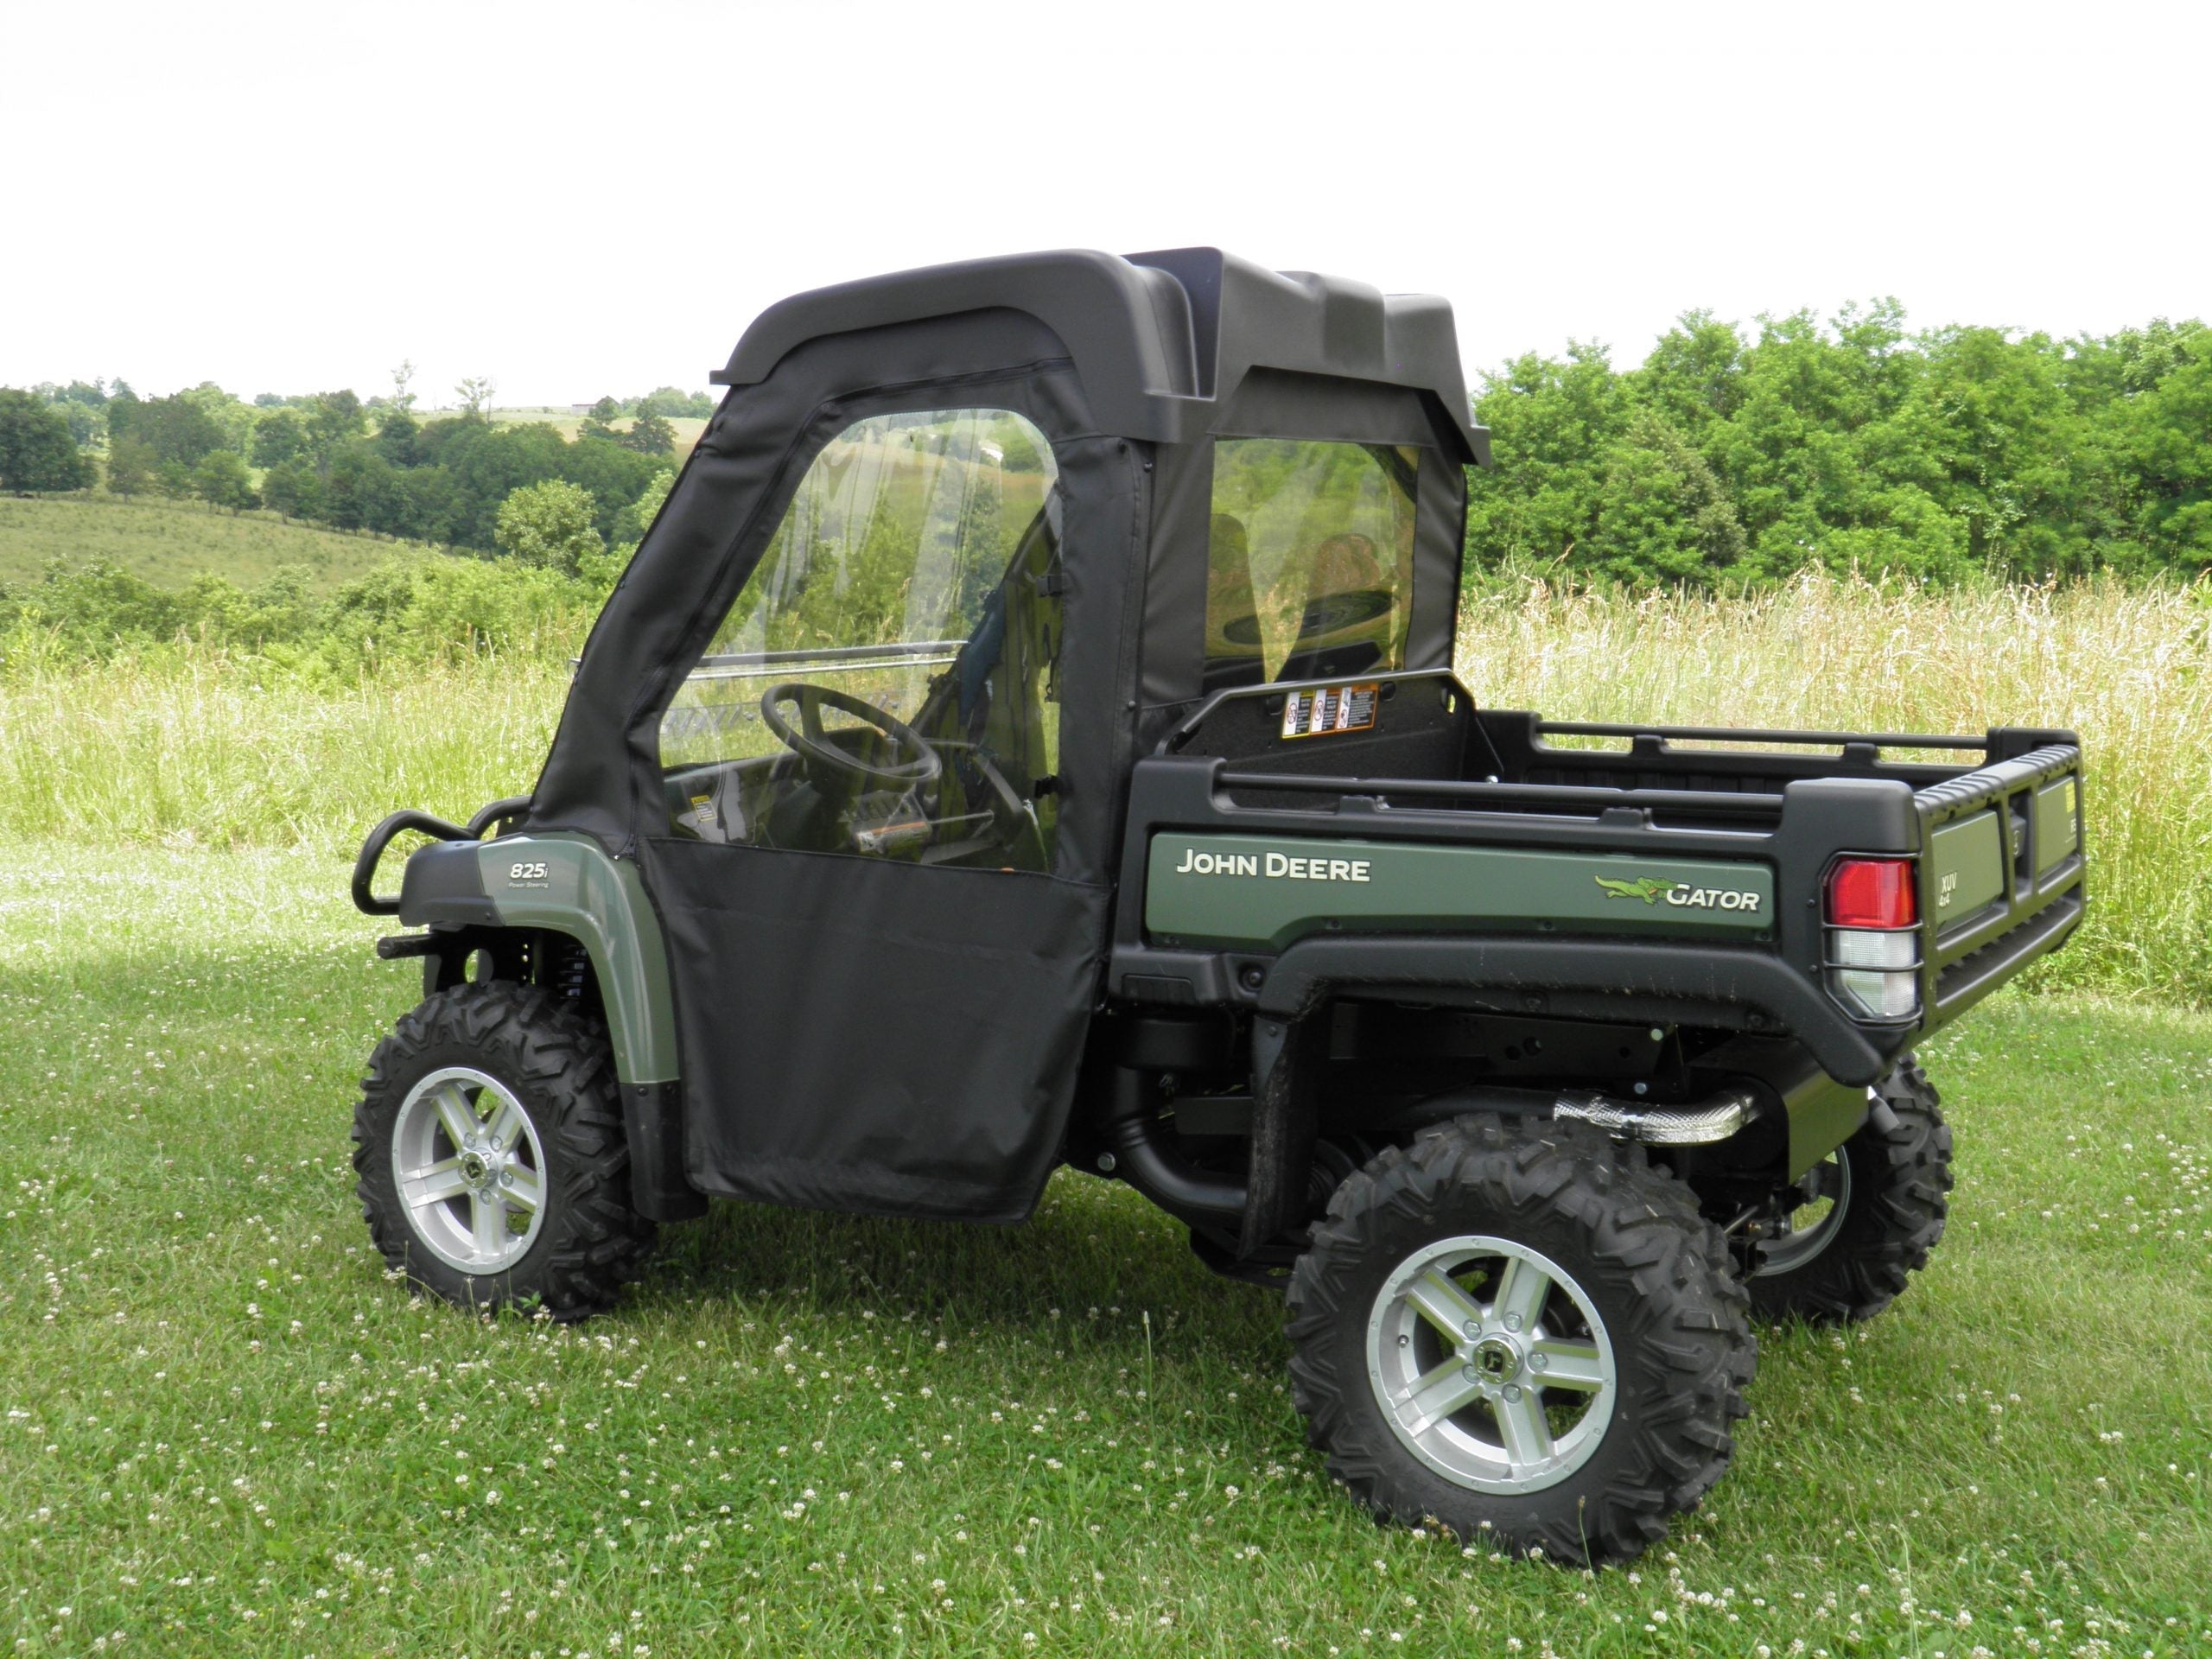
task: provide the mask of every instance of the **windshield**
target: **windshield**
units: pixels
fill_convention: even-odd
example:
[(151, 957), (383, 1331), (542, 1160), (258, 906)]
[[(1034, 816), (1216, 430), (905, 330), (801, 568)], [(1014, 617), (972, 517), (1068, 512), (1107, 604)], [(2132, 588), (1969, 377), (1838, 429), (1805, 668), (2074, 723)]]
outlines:
[(1209, 550), (1206, 683), (1209, 688), (1400, 669), (1411, 617), (1417, 451), (1415, 448), (1282, 439), (1227, 439), (1216, 442)]

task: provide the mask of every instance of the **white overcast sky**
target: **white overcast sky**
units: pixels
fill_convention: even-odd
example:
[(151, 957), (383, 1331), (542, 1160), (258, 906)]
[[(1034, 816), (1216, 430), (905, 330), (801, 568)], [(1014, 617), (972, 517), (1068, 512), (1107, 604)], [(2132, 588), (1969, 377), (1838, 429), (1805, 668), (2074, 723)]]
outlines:
[(411, 357), (428, 404), (467, 374), (492, 375), (500, 404), (569, 403), (665, 384), (702, 387), (753, 314), (787, 292), (881, 270), (1022, 249), (1217, 245), (1279, 268), (1319, 270), (1452, 300), (1468, 371), (1593, 337), (1629, 364), (1686, 308), (1739, 318), (1895, 294), (1916, 326), (1971, 321), (2070, 334), (2212, 312), (2212, 8), (2206, 5), (1633, 4), (1145, 3), (925, 0), (877, 4), (486, 3), (86, 4), (0, 0), (0, 115), (10, 184), (0, 201), (0, 385), (119, 373), (149, 394), (211, 378), (238, 392), (387, 389), (390, 366)]

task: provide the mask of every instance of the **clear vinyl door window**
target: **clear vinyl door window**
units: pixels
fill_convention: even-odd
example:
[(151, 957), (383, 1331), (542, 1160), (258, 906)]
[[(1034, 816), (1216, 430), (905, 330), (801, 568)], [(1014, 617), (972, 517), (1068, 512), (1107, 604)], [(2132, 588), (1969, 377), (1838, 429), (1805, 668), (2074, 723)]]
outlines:
[(1030, 422), (1006, 410), (968, 409), (869, 417), (833, 438), (808, 468), (770, 544), (664, 718), (659, 741), (671, 833), (708, 841), (986, 868), (1047, 868), (1055, 818), (1061, 612), (1057, 467), (1048, 442)]

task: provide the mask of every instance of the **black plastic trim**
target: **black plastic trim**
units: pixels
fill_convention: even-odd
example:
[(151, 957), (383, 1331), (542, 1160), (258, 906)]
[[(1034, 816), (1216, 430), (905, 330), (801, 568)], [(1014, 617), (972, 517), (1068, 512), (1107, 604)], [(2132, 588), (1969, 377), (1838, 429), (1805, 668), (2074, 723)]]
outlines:
[(623, 1084), (621, 1090), (626, 1143), (629, 1154), (632, 1202), (640, 1214), (658, 1222), (689, 1220), (706, 1215), (709, 1206), (707, 1197), (691, 1185), (685, 1174), (682, 1128), (681, 1082), (672, 1081)]
[(1913, 1034), (1915, 1023), (1865, 1027), (1845, 1016), (1808, 977), (1768, 952), (1643, 943), (1549, 939), (1333, 936), (1304, 939), (1282, 952), (1256, 999), (1261, 1015), (1294, 1022), (1332, 998), (1349, 993), (1420, 995), (1440, 988), (1490, 988), (1538, 1000), (1537, 1008), (1548, 1012), (1555, 992), (1590, 992), (1616, 1007), (1614, 1019), (1641, 1020), (1654, 1007), (1694, 1010), (1700, 1022), (1726, 1028), (1788, 1033), (1797, 1038), (1831, 1077), (1853, 1085), (1878, 1082)]
[(404, 867), (401, 895), (392, 904), (393, 910), (407, 925), (498, 925), (503, 918), (483, 884), (474, 840), (452, 839), (416, 849)]

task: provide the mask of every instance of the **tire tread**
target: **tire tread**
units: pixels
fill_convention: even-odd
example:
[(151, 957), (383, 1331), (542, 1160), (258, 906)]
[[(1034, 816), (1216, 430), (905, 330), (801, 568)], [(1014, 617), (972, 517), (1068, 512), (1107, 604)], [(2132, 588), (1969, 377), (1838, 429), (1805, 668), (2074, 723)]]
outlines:
[[(640, 1273), (657, 1238), (656, 1224), (635, 1211), (629, 1196), (629, 1158), (608, 1040), (604, 1029), (535, 987), (505, 980), (453, 987), (427, 998), (399, 1020), (370, 1058), (354, 1119), (353, 1160), (364, 1217), (386, 1266), (444, 1299), (491, 1308), (536, 1298), (555, 1320), (571, 1323), (607, 1309)], [(554, 1230), (545, 1257), (527, 1274), (467, 1275), (417, 1255), (412, 1231), (378, 1164), (389, 1157), (389, 1138), (400, 1099), (395, 1083), (417, 1058), (452, 1046), (473, 1049), (506, 1066), (546, 1103), (550, 1118), (538, 1132), (558, 1139), (563, 1177), (548, 1225)]]
[[(1703, 1218), (1688, 1188), (1649, 1162), (1642, 1147), (1617, 1144), (1587, 1126), (1546, 1121), (1516, 1127), (1494, 1116), (1476, 1116), (1426, 1132), (1409, 1147), (1388, 1148), (1340, 1187), (1293, 1274), (1287, 1296), (1293, 1395), (1331, 1472), (1379, 1520), (1441, 1524), (1464, 1539), (1488, 1531), (1508, 1551), (1589, 1563), (1631, 1558), (1662, 1535), (1672, 1515), (1694, 1508), (1725, 1470), (1733, 1448), (1728, 1425), (1746, 1414), (1743, 1392), (1757, 1367), (1749, 1303), (1719, 1230)], [(1633, 1281), (1630, 1328), (1612, 1332), (1624, 1374), (1612, 1434), (1631, 1437), (1611, 1480), (1596, 1492), (1570, 1492), (1575, 1476), (1547, 1492), (1506, 1498), (1455, 1486), (1449, 1515), (1433, 1513), (1440, 1479), (1398, 1442), (1363, 1375), (1345, 1375), (1342, 1333), (1348, 1320), (1364, 1329), (1369, 1311), (1351, 1281), (1410, 1226), (1438, 1237), (1462, 1224), (1470, 1200), (1496, 1217), (1493, 1230), (1510, 1237), (1521, 1228), (1565, 1220), (1582, 1230), (1592, 1260)], [(1649, 1374), (1632, 1383), (1625, 1355)]]

